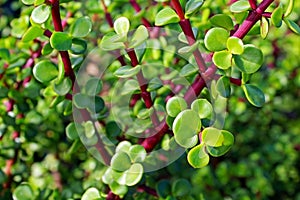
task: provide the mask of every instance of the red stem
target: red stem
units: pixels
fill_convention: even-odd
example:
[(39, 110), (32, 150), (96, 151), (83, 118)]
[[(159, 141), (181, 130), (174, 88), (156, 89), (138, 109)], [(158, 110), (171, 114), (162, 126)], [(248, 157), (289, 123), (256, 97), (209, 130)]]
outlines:
[(247, 18), (246, 19), (238, 29), (238, 30), (232, 35), (241, 39), (245, 37), (245, 36), (255, 24), (258, 20), (260, 20), (264, 12), (270, 5), (275, 0), (264, 0), (255, 10), (251, 11)]
[[(141, 91), (141, 95), (145, 103), (145, 105), (148, 109), (152, 107), (153, 105), (153, 101), (152, 101), (150, 93), (147, 91), (147, 87), (148, 87), (147, 81), (144, 77), (142, 71), (141, 71), (137, 74), (137, 78)], [(133, 67), (136, 67), (139, 63), (135, 52), (134, 49), (128, 49), (127, 52), (131, 60), (131, 63)], [(155, 126), (159, 125), (159, 120), (156, 111), (154, 110), (151, 116), (151, 119), (154, 125)]]
[(111, 28), (113, 27), (113, 20), (110, 13), (108, 12), (107, 7), (104, 1), (105, 0), (101, 0), (101, 3), (103, 7), (105, 14), (105, 16), (106, 20)]
[(255, 0), (249, 0), (249, 3), (252, 9), (255, 10), (257, 7), (257, 1)]
[(174, 9), (178, 15), (180, 19), (180, 20), (184, 20), (185, 19), (183, 10), (179, 1), (180, 0), (171, 0), (171, 4)]

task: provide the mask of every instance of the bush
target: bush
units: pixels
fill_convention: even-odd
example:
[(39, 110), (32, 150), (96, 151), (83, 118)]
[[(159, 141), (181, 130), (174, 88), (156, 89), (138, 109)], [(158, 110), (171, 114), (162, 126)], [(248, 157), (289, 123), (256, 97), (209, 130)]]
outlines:
[(2, 13), (0, 27), (0, 98), (1, 102), (0, 133), (0, 199), (37, 199), (223, 199), (300, 199), (299, 168), (300, 133), (298, 128), (300, 104), (298, 100), (300, 83), (299, 62), (299, 15), (300, 3), (292, 0), (280, 2), (271, 0), (211, 1), (196, 0), (118, 1), (91, 0), (83, 2), (64, 0), (37, 0), (7, 1), (0, 1)]

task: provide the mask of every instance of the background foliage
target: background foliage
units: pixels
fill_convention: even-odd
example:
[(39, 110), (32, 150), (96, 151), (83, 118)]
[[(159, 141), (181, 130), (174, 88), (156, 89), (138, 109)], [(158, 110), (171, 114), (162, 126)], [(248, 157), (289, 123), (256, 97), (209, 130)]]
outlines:
[[(64, 27), (69, 34), (56, 32), (51, 37), (39, 29), (28, 31), (30, 24), (41, 24), (42, 29), (54, 32), (50, 12), (47, 7), (34, 8), (43, 5), (43, 1), (11, 1), (1, 0), (0, 37), (0, 114), (0, 199), (91, 199), (95, 197), (104, 199), (113, 187), (109, 188), (101, 179), (108, 168), (89, 154), (76, 135), (70, 135), (73, 131), (67, 131), (72, 121), (72, 104), (67, 95), (72, 85), (72, 80), (65, 77), (56, 86), (52, 80), (59, 76), (63, 63), (55, 50), (71, 52), (71, 63), (74, 70), (78, 70), (89, 50), (101, 45), (101, 41), (104, 35), (113, 31), (106, 16), (108, 12), (114, 20), (124, 16), (130, 19), (130, 28), (137, 28), (145, 19), (152, 24), (163, 25), (167, 21), (159, 21), (159, 12), (167, 4), (148, 1), (99, 1), (93, 0), (83, 1), (61, 1), (60, 10)], [(300, 199), (300, 131), (299, 127), (300, 119), (300, 79), (299, 64), (300, 42), (299, 35), (295, 34), (283, 23), (279, 29), (275, 27), (274, 18), (267, 34), (260, 30), (259, 22), (243, 40), (244, 44), (253, 44), (264, 53), (264, 63), (257, 73), (253, 74), (248, 81), (260, 87), (265, 95), (266, 103), (260, 108), (254, 107), (246, 99), (242, 87), (232, 85), (233, 93), (228, 100), (226, 120), (224, 129), (234, 134), (235, 142), (228, 153), (220, 157), (210, 157), (210, 163), (202, 169), (193, 169), (187, 161), (185, 154), (172, 164), (158, 171), (145, 173), (139, 184), (129, 187), (127, 192), (122, 191), (127, 189), (117, 186), (114, 193), (123, 194), (125, 199), (281, 199)], [(219, 0), (215, 1), (207, 0), (198, 12), (194, 16), (192, 10), (187, 12), (194, 27), (198, 27), (203, 51), (205, 32), (219, 22), (208, 19), (214, 15), (223, 13), (242, 21), (244, 17), (242, 13), (232, 14), (227, 1)], [(289, 19), (299, 24), (300, 1), (295, 1), (294, 7)], [(168, 20), (168, 28), (181, 32), (180, 28), (176, 16)], [(270, 7), (268, 11), (272, 12), (281, 2), (285, 9), (289, 1), (276, 1)], [(119, 64), (115, 64), (105, 78), (109, 82), (114, 80), (112, 71), (118, 68)], [(112, 138), (120, 137), (118, 127), (112, 122), (110, 127), (118, 134)], [(104, 115), (107, 111), (100, 99), (97, 105), (103, 105), (98, 108)], [(137, 15), (132, 2), (138, 3), (142, 9)], [(162, 63), (166, 58), (159, 54), (158, 58)], [(103, 98), (105, 99), (105, 85), (103, 85)], [(241, 4), (234, 9), (244, 9)], [(54, 67), (47, 62), (55, 62)], [(184, 62), (180, 62), (177, 67), (181, 67)], [(125, 75), (119, 71), (119, 76)], [(28, 6), (34, 3), (37, 6)], [(112, 119), (108, 118), (107, 123)]]

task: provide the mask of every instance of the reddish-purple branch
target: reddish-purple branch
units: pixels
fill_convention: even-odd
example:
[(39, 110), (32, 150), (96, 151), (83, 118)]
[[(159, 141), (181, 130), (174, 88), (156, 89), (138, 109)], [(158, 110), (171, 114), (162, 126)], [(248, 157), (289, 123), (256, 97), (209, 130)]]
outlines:
[[(137, 13), (139, 13), (141, 11), (141, 7), (140, 6), (137, 2), (136, 0), (130, 0), (130, 3), (136, 12)], [(151, 27), (151, 23), (144, 17), (142, 17), (142, 21), (145, 27)]]
[(249, 0), (249, 2), (250, 6), (253, 10), (257, 8), (257, 1), (255, 0)]
[(260, 20), (264, 12), (269, 6), (271, 4), (275, 1), (273, 0), (265, 0), (261, 2), (255, 10), (251, 11), (247, 18), (246, 19), (238, 29), (238, 30), (232, 35), (241, 39), (245, 37), (245, 36), (255, 24), (258, 20)]
[(113, 27), (113, 20), (110, 13), (108, 12), (107, 7), (104, 1), (105, 0), (101, 0), (101, 3), (103, 7), (105, 14), (106, 21), (107, 21), (110, 27)]

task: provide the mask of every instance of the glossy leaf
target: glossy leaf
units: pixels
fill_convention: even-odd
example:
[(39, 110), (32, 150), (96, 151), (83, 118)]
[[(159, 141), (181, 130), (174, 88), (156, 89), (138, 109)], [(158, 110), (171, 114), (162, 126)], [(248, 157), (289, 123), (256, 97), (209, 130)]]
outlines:
[(132, 38), (131, 39), (129, 46), (129, 48), (133, 48), (137, 47), (147, 40), (147, 39), (149, 36), (148, 30), (147, 29), (144, 25), (140, 25), (136, 30)]
[(120, 78), (128, 78), (134, 76), (139, 73), (139, 72), (141, 69), (141, 65), (138, 65), (134, 67), (130, 66), (126, 65), (128, 66), (125, 66), (121, 67), (114, 72), (114, 75)]
[(111, 168), (114, 170), (121, 171), (123, 172), (127, 170), (131, 167), (131, 162), (130, 158), (127, 154), (127, 153), (120, 151), (122, 152), (118, 152), (112, 157), (111, 161), (110, 165), (111, 163)]
[(262, 16), (260, 23), (260, 34), (263, 39), (265, 39), (267, 36), (269, 32), (269, 22), (267, 18), (263, 17)]
[(257, 107), (262, 107), (265, 102), (265, 96), (263, 92), (257, 87), (253, 85), (249, 84), (246, 84), (242, 86), (242, 87), (246, 96), (246, 97), (251, 104)]
[(88, 188), (84, 193), (81, 198), (81, 200), (92, 200), (100, 198), (100, 194), (97, 188), (91, 187), (92, 188)]
[(209, 162), (209, 156), (206, 152), (204, 143), (203, 143), (199, 145), (198, 145), (193, 148), (188, 152), (187, 159), (190, 165), (195, 168), (201, 168), (206, 166)]
[(71, 49), (72, 43), (72, 37), (67, 34), (68, 33), (60, 32), (53, 32), (50, 38), (50, 43), (53, 48), (59, 51), (66, 51), (70, 49)]
[(38, 37), (42, 36), (44, 32), (44, 30), (37, 26), (33, 26), (29, 28), (24, 34), (22, 38), (23, 43), (24, 42), (28, 42), (33, 40), (37, 38)]
[(215, 157), (221, 156), (228, 152), (232, 145), (233, 145), (234, 141), (234, 136), (229, 132), (225, 130), (221, 130), (221, 134), (223, 135), (224, 140), (222, 146), (218, 147), (206, 146), (206, 149), (209, 154)]
[(45, 61), (41, 61), (36, 64), (33, 69), (33, 74), (36, 79), (41, 82), (44, 83), (48, 82), (52, 80), (57, 77), (58, 73), (58, 69), (57, 69), (56, 65), (51, 62), (47, 60), (43, 60)]
[(206, 34), (204, 39), (204, 43), (207, 49), (214, 52), (215, 51), (220, 51), (225, 49), (226, 47), (226, 43), (229, 36), (229, 32), (226, 30), (222, 28), (218, 28), (217, 26), (217, 28), (213, 28), (209, 30)]
[(71, 122), (66, 128), (66, 133), (67, 137), (71, 140), (76, 140), (79, 136), (78, 130), (77, 130), (80, 126), (78, 123), (77, 125), (73, 122)]
[(91, 102), (88, 107), (88, 110), (93, 113), (100, 113), (105, 107), (105, 103), (103, 99), (99, 96), (93, 96), (95, 97), (91, 98)]
[(172, 185), (172, 194), (176, 197), (181, 197), (185, 195), (189, 194), (192, 187), (192, 186), (189, 182), (188, 180), (182, 178), (180, 179), (175, 180), (173, 184)]
[(112, 182), (114, 183), (109, 184), (109, 186), (111, 190), (114, 194), (118, 195), (122, 198), (128, 191), (128, 187), (125, 185), (121, 185), (116, 182)]
[(91, 32), (92, 28), (92, 23), (89, 17), (88, 16), (84, 16), (84, 17), (79, 18), (71, 25), (70, 30), (70, 34), (74, 37), (85, 37)]
[(227, 98), (229, 97), (231, 93), (230, 80), (228, 77), (224, 76), (220, 77), (222, 78), (219, 78), (216, 84), (216, 89), (217, 91), (222, 97)]
[(15, 188), (13, 192), (13, 199), (16, 200), (32, 200), (32, 199), (34, 196), (33, 190), (32, 190), (31, 186), (27, 183), (22, 183), (22, 184)]
[(78, 93), (74, 95), (73, 98), (73, 102), (76, 107), (80, 109), (88, 108), (91, 102), (91, 101), (90, 97), (84, 94)]
[(281, 4), (275, 9), (274, 10), (271, 15), (271, 21), (274, 26), (279, 27), (282, 25), (283, 9), (282, 4)]
[(42, 50), (42, 55), (47, 55), (51, 53), (52, 53), (53, 49), (51, 46), (51, 45), (49, 42), (45, 44)]
[(224, 140), (224, 138), (220, 130), (217, 129), (212, 127), (208, 127), (208, 128), (203, 129), (201, 137), (203, 142), (207, 145), (211, 146), (216, 147), (222, 146), (222, 144)]
[(234, 56), (234, 60), (236, 65), (242, 72), (250, 74), (256, 72), (261, 66), (263, 62), (263, 54), (261, 50), (251, 45), (245, 45), (243, 54)]
[(124, 152), (129, 153), (129, 150), (132, 145), (131, 144), (129, 141), (123, 141), (121, 142), (120, 142), (116, 148), (116, 153), (120, 152)]
[(214, 15), (214, 16), (210, 18), (210, 22), (215, 26), (227, 29), (228, 30), (232, 30), (234, 27), (233, 21), (232, 21), (231, 17), (227, 16), (229, 15), (223, 14), (218, 14)]
[(132, 161), (132, 162), (136, 163), (134, 162), (143, 162), (145, 160), (147, 153), (143, 146), (139, 145), (133, 145), (129, 148), (129, 152), (128, 152), (130, 157)]
[(236, 13), (238, 13), (246, 11), (250, 9), (251, 8), (249, 3), (248, 0), (241, 0), (234, 2), (230, 7), (230, 11)]
[(299, 35), (300, 35), (300, 28), (298, 24), (293, 21), (288, 19), (284, 19), (284, 21), (289, 28), (295, 33)]
[(211, 116), (213, 112), (213, 108), (211, 104), (208, 100), (204, 99), (196, 99), (191, 105), (191, 109), (196, 112), (197, 112), (200, 118), (203, 119)]
[(292, 12), (294, 7), (295, 0), (289, 0), (289, 3), (284, 14), (284, 16), (285, 18), (289, 16)]
[(185, 100), (181, 97), (174, 97), (170, 98), (167, 102), (166, 107), (167, 114), (172, 117), (176, 117), (179, 113), (187, 108), (187, 104)]
[(185, 10), (185, 17), (188, 18), (193, 14), (197, 12), (200, 9), (204, 2), (204, 0), (190, 0), (186, 3)]
[(62, 82), (58, 84), (55, 84), (54, 86), (54, 90), (58, 95), (63, 96), (67, 94), (70, 90), (72, 87), (72, 83), (71, 79), (67, 77), (68, 78), (64, 78)]
[(134, 163), (125, 173), (126, 177), (125, 179), (127, 187), (128, 186), (132, 186), (137, 184), (141, 179), (143, 175), (143, 166), (139, 163)]
[(244, 49), (244, 45), (242, 40), (236, 37), (230, 37), (229, 39), (228, 37), (227, 43), (227, 47), (230, 53), (239, 55), (243, 53)]
[(102, 89), (103, 85), (101, 80), (99, 78), (93, 77), (95, 78), (90, 78), (86, 83), (84, 87), (85, 91), (85, 95), (86, 94), (90, 96), (95, 96), (99, 94)]
[(125, 17), (121, 17), (117, 19), (114, 23), (114, 29), (117, 34), (122, 36), (126, 36), (128, 32), (130, 27), (130, 23), (128, 19)]
[(231, 66), (232, 66), (232, 54), (226, 50), (222, 50), (224, 51), (219, 51), (214, 53), (213, 58), (212, 57), (213, 62), (218, 68), (226, 70), (227, 69)]
[(23, 3), (26, 5), (30, 5), (34, 4), (35, 0), (22, 0), (22, 4)]
[(74, 54), (82, 54), (86, 51), (87, 47), (87, 45), (86, 41), (76, 38), (73, 38), (72, 41), (71, 52)]
[(186, 148), (189, 148), (195, 145), (195, 140), (197, 143), (197, 135), (199, 132), (201, 128), (201, 121), (199, 115), (198, 117), (198, 113), (192, 110), (184, 110), (178, 114), (173, 123), (172, 129), (177, 143)]
[(157, 26), (161, 26), (172, 23), (176, 23), (180, 21), (180, 20), (177, 14), (174, 10), (169, 7), (165, 7), (167, 8), (164, 8), (160, 11), (157, 14), (155, 18), (155, 25)]
[(36, 6), (32, 12), (31, 16), (32, 20), (36, 23), (41, 24), (45, 22), (46, 22), (50, 15), (51, 11), (51, 9), (49, 5), (43, 4), (37, 7)]

